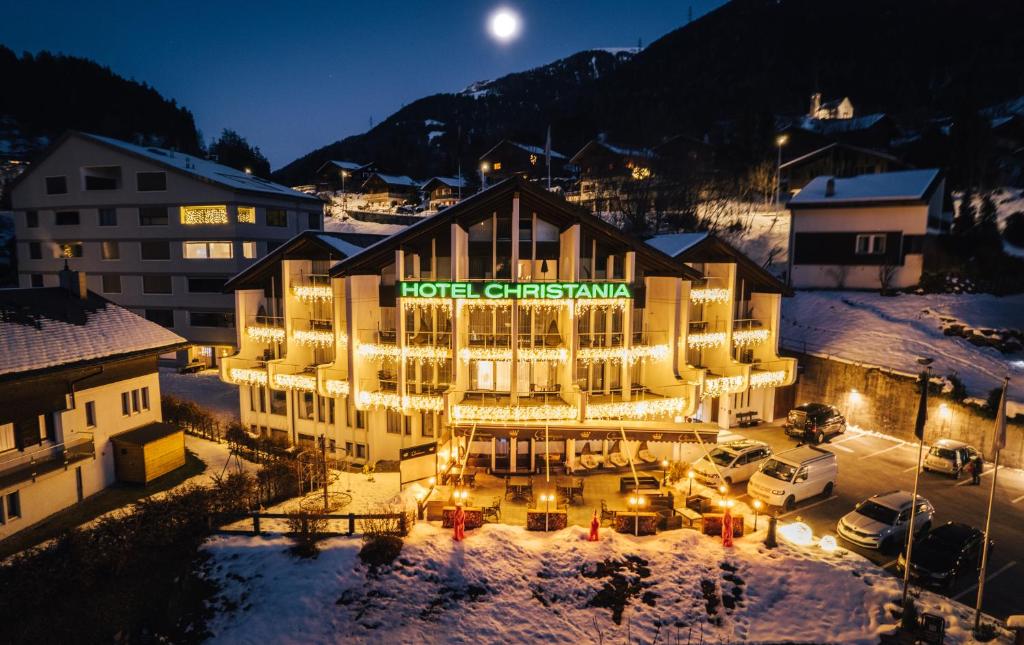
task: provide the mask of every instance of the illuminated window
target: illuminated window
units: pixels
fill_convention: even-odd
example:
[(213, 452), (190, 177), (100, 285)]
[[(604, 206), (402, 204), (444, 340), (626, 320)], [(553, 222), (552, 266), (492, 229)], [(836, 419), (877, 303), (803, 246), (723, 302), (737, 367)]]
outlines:
[(196, 242), (183, 242), (183, 254), (186, 259), (229, 259), (233, 257), (232, 243), (228, 241), (196, 241)]
[(228, 223), (227, 207), (224, 205), (212, 205), (210, 206), (183, 206), (180, 208), (181, 214), (181, 223), (189, 225), (204, 224), (224, 224)]
[(537, 164), (538, 158), (536, 154), (531, 154), (529, 157), (530, 164), (535, 166)]
[(502, 166), (502, 162), (495, 162), (493, 165), (493, 170), (498, 171), (496, 170), (501, 170)]
[(247, 259), (255, 259), (257, 256), (257, 247), (255, 241), (244, 241), (242, 243), (243, 257)]
[(81, 258), (83, 255), (83, 244), (80, 242), (66, 242), (59, 244), (59, 257), (66, 258)]
[(101, 256), (103, 260), (115, 260), (119, 259), (119, 245), (117, 241), (101, 241)]
[(249, 206), (237, 206), (237, 221), (240, 223), (244, 223), (255, 224), (256, 220), (256, 214), (255, 207)]

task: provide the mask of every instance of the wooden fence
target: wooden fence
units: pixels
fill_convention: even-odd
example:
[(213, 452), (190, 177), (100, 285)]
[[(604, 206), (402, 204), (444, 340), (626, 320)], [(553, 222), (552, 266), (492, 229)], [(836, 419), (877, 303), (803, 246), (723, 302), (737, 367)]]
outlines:
[[(309, 514), (310, 518), (337, 522), (341, 522), (348, 527), (346, 531), (324, 531), (321, 535), (330, 536), (351, 536), (361, 532), (356, 529), (359, 521), (370, 520), (398, 521), (398, 533), (403, 536), (408, 534), (411, 524), (415, 521), (406, 513), (362, 514), (349, 513), (347, 514)], [(288, 520), (294, 518), (296, 514), (282, 513), (269, 513), (255, 512), (250, 515), (252, 522), (252, 530), (230, 529), (219, 529), (216, 533), (231, 535), (261, 535), (261, 520)]]

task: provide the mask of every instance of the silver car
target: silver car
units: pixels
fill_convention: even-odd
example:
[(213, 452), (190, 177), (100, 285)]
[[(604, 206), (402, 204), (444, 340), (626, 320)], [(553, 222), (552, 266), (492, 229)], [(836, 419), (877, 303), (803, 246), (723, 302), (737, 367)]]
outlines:
[[(852, 543), (863, 547), (888, 551), (905, 541), (910, 518), (912, 493), (905, 491), (892, 491), (875, 495), (857, 504), (854, 510), (839, 520), (836, 531), (844, 539)], [(932, 506), (925, 498), (917, 496), (918, 505), (914, 520), (914, 535), (922, 534), (930, 529), (934, 510)]]
[(940, 439), (933, 444), (924, 460), (923, 467), (924, 472), (939, 472), (959, 478), (967, 465), (973, 459), (979, 456), (978, 451), (964, 442), (948, 439)]

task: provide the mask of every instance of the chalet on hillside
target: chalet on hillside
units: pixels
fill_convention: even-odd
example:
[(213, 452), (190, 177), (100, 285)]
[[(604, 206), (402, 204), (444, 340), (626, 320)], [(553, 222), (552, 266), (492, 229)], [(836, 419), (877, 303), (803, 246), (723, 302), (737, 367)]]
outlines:
[(811, 95), (808, 117), (819, 120), (842, 119), (850, 119), (854, 117), (854, 107), (848, 96), (830, 101), (822, 101), (822, 94), (817, 92)]
[[(488, 185), (515, 175), (519, 175), (534, 180), (545, 179), (548, 175), (544, 147), (520, 143), (505, 139), (500, 142), (482, 155), (479, 160), (485, 181)], [(564, 177), (567, 172), (568, 157), (552, 149), (551, 154), (551, 177)]]
[(784, 162), (780, 168), (780, 180), (782, 194), (795, 193), (816, 177), (824, 175), (836, 177), (847, 177), (900, 170), (910, 167), (896, 157), (887, 153), (842, 143), (831, 143), (818, 149)]
[(450, 177), (433, 177), (422, 186), (422, 191), (426, 194), (428, 201), (428, 209), (433, 210), (439, 210), (454, 205), (463, 197), (469, 195), (468, 183), (465, 179)]
[(364, 182), (374, 173), (378, 170), (374, 163), (362, 163), (340, 160), (328, 160), (316, 170), (316, 181), (317, 189), (321, 191), (332, 191), (345, 190), (351, 192), (360, 190)]
[(624, 182), (649, 180), (655, 175), (658, 158), (654, 151), (648, 148), (613, 144), (599, 138), (592, 140), (576, 153), (569, 162), (579, 169), (579, 189), (577, 202), (591, 210), (610, 210), (604, 203), (609, 201), (615, 202)]
[(387, 205), (396, 206), (411, 201), (418, 201), (420, 192), (419, 183), (407, 176), (390, 175), (374, 172), (362, 185), (362, 191), (365, 195), (368, 203), (375, 205)]

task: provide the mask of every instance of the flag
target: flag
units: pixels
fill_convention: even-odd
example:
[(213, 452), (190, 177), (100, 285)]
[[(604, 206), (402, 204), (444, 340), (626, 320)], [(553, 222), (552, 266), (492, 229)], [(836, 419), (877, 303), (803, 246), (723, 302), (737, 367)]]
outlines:
[(1009, 378), (1004, 381), (1000, 402), (996, 412), (996, 418), (993, 442), (993, 452), (997, 452), (1006, 446), (1006, 395)]
[(546, 164), (550, 169), (551, 155), (551, 128), (549, 124), (547, 131), (545, 146), (545, 156)]
[(915, 427), (915, 435), (918, 439), (923, 441), (925, 425), (927, 420), (927, 404), (929, 380), (927, 376), (927, 372), (921, 374), (920, 381), (921, 393)]

